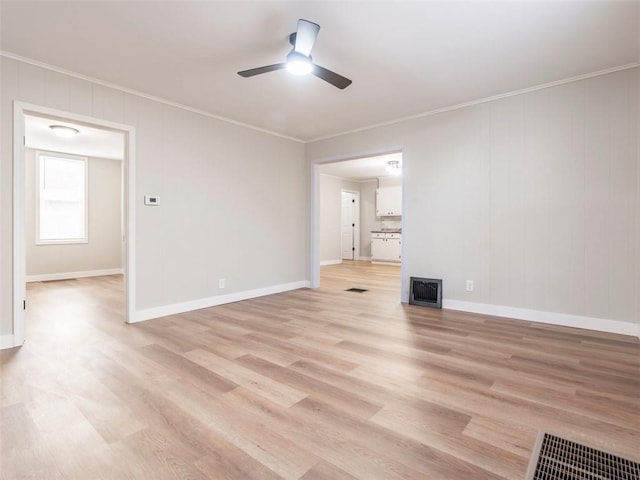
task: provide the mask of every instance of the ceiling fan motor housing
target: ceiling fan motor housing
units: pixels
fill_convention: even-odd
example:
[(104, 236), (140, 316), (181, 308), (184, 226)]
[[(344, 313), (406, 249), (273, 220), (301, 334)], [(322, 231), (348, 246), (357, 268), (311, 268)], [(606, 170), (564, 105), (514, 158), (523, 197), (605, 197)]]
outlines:
[(312, 59), (311, 55), (308, 55), (308, 56), (292, 50), (287, 56), (287, 61), (288, 63), (293, 62), (299, 62), (312, 63)]

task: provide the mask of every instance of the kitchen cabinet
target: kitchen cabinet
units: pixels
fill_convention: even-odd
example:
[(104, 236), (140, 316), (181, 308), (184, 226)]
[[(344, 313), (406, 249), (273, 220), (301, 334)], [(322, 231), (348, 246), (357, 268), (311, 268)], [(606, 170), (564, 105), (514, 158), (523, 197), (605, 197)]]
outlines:
[(371, 246), (372, 256), (372, 262), (399, 263), (401, 262), (401, 233), (376, 232), (372, 232)]
[(397, 177), (381, 177), (379, 180), (379, 186), (376, 192), (376, 215), (380, 217), (389, 216), (402, 216), (402, 193), (401, 178)]

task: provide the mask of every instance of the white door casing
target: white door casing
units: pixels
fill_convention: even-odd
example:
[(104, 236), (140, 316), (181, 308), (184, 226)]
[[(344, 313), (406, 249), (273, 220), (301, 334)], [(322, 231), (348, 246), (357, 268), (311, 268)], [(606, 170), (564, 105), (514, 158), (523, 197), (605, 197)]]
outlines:
[(125, 249), (126, 260), (123, 266), (125, 274), (125, 322), (134, 321), (135, 313), (135, 153), (135, 128), (131, 126), (18, 101), (14, 101), (13, 138), (13, 265), (13, 346), (21, 346), (25, 340), (24, 315), (26, 291), (25, 212), (25, 147), (24, 143), (25, 127), (25, 115), (30, 114), (55, 118), (121, 132), (125, 135), (125, 154), (123, 162), (123, 192), (125, 203), (123, 214)]
[[(400, 152), (403, 154), (403, 166), (406, 155), (403, 146), (395, 146), (388, 149), (381, 149), (362, 151), (350, 154), (327, 156), (311, 160), (309, 171), (309, 212), (310, 218), (309, 227), (310, 245), (309, 260), (310, 284), (311, 288), (320, 288), (320, 282), (320, 173), (320, 166), (324, 164)], [(409, 299), (409, 293), (408, 282), (401, 282), (400, 289), (400, 300), (406, 303)], [(401, 278), (406, 278), (406, 240), (402, 244)], [(405, 186), (406, 176), (402, 175), (402, 184), (403, 205), (405, 205), (404, 198), (406, 194)], [(406, 217), (403, 211), (402, 220), (402, 230), (405, 231), (405, 226)]]

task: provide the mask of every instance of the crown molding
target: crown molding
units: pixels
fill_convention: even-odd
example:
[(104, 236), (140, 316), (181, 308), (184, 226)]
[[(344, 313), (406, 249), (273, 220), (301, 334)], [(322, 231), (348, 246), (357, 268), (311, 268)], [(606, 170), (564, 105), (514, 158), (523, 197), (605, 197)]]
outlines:
[(143, 98), (177, 108), (224, 122), (274, 136), (300, 143), (307, 143), (304, 140), (282, 134), (221, 116), (199, 109), (158, 97), (92, 77), (58, 67), (15, 54), (6, 51), (0, 50), (0, 56), (18, 61), (86, 81), (99, 85)]
[(0, 56), (15, 60), (83, 80), (109, 88), (174, 107), (231, 124), (299, 143), (308, 144), (391, 125), (481, 104), (536, 91), (622, 71), (640, 67), (640, 62), (636, 62), (543, 84), (471, 101), (392, 120), (361, 127), (312, 139), (306, 140), (290, 136), (214, 114), (210, 112), (202, 110), (121, 86), (92, 77), (51, 65), (6, 51), (0, 50)]
[(560, 80), (530, 87), (472, 101), (433, 110), (409, 116), (358, 128), (305, 141), (307, 144), (339, 137), (382, 127), (393, 125), (404, 122), (468, 107), (502, 99), (562, 85), (626, 70), (636, 68), (640, 66), (640, 62), (637, 62), (628, 64)]

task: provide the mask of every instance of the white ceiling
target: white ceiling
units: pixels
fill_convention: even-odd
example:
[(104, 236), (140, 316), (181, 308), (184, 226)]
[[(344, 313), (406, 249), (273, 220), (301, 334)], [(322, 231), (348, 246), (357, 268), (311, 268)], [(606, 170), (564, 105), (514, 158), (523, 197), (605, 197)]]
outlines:
[[(30, 148), (93, 157), (122, 160), (124, 156), (124, 135), (118, 132), (95, 128), (75, 123), (28, 115), (25, 119), (25, 146)], [(61, 138), (55, 135), (49, 127), (52, 125), (62, 125), (78, 129), (79, 133), (71, 138)]]
[(393, 153), (384, 155), (361, 158), (331, 163), (323, 164), (318, 167), (321, 174), (327, 174), (339, 177), (360, 181), (375, 179), (384, 176), (389, 176), (390, 172), (387, 169), (389, 161), (397, 161), (400, 168), (399, 172), (401, 175), (402, 161), (402, 153)]
[[(640, 50), (638, 38), (640, 1), (501, 1), (497, 2), (391, 1), (197, 1), (83, 1), (1, 1), (1, 45), (4, 52), (38, 61), (294, 138), (306, 141), (526, 88), (639, 62)], [(341, 91), (315, 77), (295, 77), (282, 70), (251, 78), (238, 77), (236, 71), (282, 62), (290, 49), (288, 37), (301, 17), (322, 25), (312, 56), (317, 63), (353, 80), (353, 84)]]

